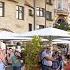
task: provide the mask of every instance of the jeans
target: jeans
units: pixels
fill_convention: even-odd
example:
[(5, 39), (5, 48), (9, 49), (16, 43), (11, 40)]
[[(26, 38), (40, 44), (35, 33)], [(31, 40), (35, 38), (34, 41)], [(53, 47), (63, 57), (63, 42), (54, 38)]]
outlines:
[(13, 70), (21, 70), (21, 66), (16, 67), (18, 66), (13, 66)]
[(52, 70), (51, 66), (42, 65), (42, 70)]

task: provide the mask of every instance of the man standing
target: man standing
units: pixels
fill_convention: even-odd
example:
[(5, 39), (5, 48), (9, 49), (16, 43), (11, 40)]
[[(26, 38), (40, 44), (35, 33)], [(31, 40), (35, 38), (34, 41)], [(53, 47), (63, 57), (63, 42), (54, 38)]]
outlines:
[(21, 54), (21, 43), (19, 42), (17, 42), (16, 50), (20, 52)]
[(51, 66), (52, 68), (52, 59), (53, 61), (52, 54), (51, 47), (49, 45), (42, 53), (42, 70), (52, 70)]

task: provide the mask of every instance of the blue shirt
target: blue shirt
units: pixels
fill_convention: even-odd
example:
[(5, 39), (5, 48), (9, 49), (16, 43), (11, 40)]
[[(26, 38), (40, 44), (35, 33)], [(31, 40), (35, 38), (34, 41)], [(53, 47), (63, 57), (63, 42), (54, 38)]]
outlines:
[(44, 59), (43, 58), (46, 57), (52, 57), (52, 52), (50, 51), (46, 51), (46, 50), (42, 52), (42, 59), (43, 59), (42, 64), (48, 66), (52, 66), (52, 61)]

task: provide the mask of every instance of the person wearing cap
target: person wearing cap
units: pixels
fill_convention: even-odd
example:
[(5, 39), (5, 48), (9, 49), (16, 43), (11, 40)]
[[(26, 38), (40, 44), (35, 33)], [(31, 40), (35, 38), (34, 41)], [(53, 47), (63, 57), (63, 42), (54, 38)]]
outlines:
[(52, 63), (53, 59), (52, 55), (52, 51), (50, 46), (48, 46), (42, 53), (42, 70), (52, 70)]

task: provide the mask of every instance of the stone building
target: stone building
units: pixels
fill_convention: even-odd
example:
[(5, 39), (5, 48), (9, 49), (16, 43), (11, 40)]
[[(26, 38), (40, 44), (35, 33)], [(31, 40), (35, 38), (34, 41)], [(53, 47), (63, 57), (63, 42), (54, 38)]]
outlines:
[[(70, 22), (70, 0), (55, 0), (54, 5), (54, 11), (55, 15), (53, 16), (55, 16), (54, 23), (55, 28), (56, 27), (61, 25), (63, 28), (62, 29), (68, 28), (66, 27), (69, 26)], [(63, 26), (64, 25), (66, 26)]]
[(70, 24), (69, 20), (70, 21), (69, 9), (70, 11), (69, 6), (70, 8), (70, 1), (68, 0), (0, 0), (0, 31), (8, 31), (13, 32), (20, 33), (28, 31), (30, 31), (43, 28), (48, 27), (52, 27), (57, 25), (58, 24), (59, 26), (59, 23), (63, 23)]

